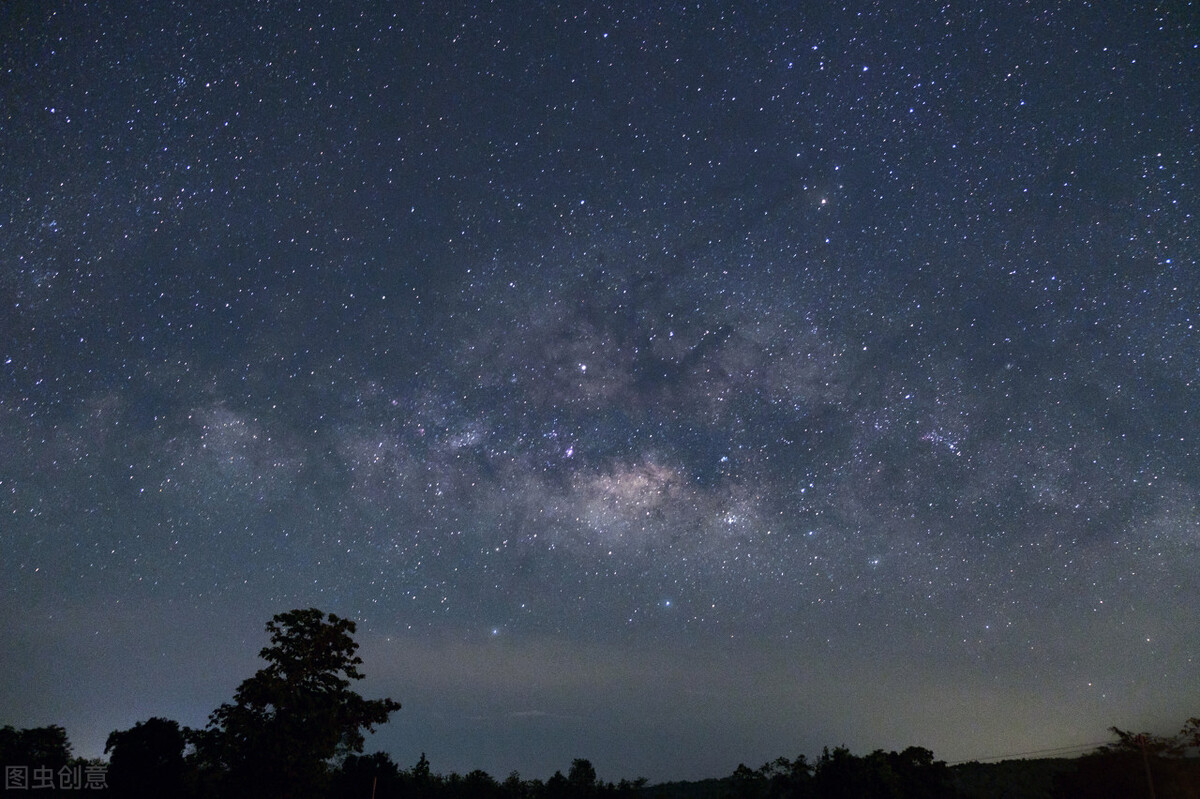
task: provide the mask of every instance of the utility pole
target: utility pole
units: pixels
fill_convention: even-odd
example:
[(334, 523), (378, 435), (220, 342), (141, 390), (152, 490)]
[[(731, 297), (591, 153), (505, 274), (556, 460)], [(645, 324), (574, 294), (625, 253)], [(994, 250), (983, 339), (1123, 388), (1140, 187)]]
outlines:
[(1156, 799), (1156, 796), (1146, 748), (1146, 738), (1144, 734), (1138, 734), (1136, 740), (1139, 744), (1141, 749), (1149, 793), (1150, 799)]

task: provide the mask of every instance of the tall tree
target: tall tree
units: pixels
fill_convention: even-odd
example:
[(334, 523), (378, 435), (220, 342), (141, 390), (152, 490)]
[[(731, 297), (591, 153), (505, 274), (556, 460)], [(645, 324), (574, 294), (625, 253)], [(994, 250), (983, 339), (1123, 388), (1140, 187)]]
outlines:
[(222, 796), (252, 795), (258, 797), (304, 797), (321, 795), (327, 781), (331, 759), (363, 751), (364, 731), (373, 732), (375, 725), (384, 724), (400, 704), (389, 698), (368, 701), (351, 689), (351, 680), (362, 680), (353, 621), (312, 608), (277, 614), (266, 626), (271, 642), (259, 654), (268, 664), (237, 688), (233, 703), (222, 704), (210, 716), (208, 727), (195, 738), (200, 759), (222, 777)]

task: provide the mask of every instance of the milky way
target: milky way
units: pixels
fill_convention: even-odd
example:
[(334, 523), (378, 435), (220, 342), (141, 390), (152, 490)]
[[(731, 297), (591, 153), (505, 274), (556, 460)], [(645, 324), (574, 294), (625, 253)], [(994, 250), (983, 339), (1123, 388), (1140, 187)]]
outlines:
[(1195, 597), (1200, 596), (1199, 337), (1196, 256), (1200, 31), (1194, 12), (1056, 5), (924, 9), (562, 5), (534, 8), (253, 4), (249, 9), (74, 3), (5, 6), (0, 41), (0, 259), (0, 492), (4, 646), (0, 723), (65, 725), (79, 754), (97, 755), (108, 732), (158, 714), (195, 726), (251, 672), (271, 614), (307, 605), (359, 619), (368, 692), (405, 703), (372, 744), (407, 766), (425, 750), (435, 769), (543, 776), (588, 756), (605, 779), (703, 777), (844, 742), (857, 750), (924, 745), (951, 761), (1102, 742), (1108, 725), (1171, 731), (1197, 710)]

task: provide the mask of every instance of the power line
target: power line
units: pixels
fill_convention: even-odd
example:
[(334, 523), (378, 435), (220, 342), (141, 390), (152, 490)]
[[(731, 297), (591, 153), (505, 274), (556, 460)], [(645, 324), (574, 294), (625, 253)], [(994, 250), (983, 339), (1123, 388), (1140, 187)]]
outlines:
[(949, 766), (959, 765), (972, 762), (985, 762), (1039, 755), (1065, 754), (1078, 751), (1082, 752), (1109, 744), (1112, 741), (1100, 741), (1102, 742), (1089, 743), (1044, 749), (967, 759), (948, 763)]

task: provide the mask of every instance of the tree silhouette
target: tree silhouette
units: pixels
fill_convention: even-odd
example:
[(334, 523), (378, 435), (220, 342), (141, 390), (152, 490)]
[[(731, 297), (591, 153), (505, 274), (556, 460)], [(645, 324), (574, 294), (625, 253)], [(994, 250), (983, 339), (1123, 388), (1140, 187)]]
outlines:
[(67, 764), (71, 757), (70, 746), (65, 729), (57, 724), (44, 727), (22, 729), (18, 730), (11, 726), (0, 727), (0, 763), (7, 765), (16, 765), (34, 768), (50, 768), (56, 771)]
[(790, 761), (785, 757), (781, 757), (760, 767), (759, 773), (766, 782), (765, 793), (769, 799), (804, 799), (809, 796), (813, 770), (804, 755), (799, 755), (795, 761)]
[(573, 796), (578, 797), (586, 797), (593, 796), (597, 791), (597, 777), (595, 769), (589, 760), (578, 758), (573, 760), (567, 776)]
[(548, 779), (547, 779), (541, 792), (542, 799), (568, 799), (571, 795), (570, 784), (567, 779), (560, 770), (556, 770), (554, 774)]
[(730, 799), (863, 799), (950, 799), (956, 795), (950, 770), (944, 762), (934, 760), (932, 751), (918, 747), (910, 747), (901, 752), (877, 750), (865, 756), (854, 756), (845, 746), (832, 749), (825, 748), (820, 758), (812, 764), (801, 754), (793, 762), (782, 756), (754, 771), (742, 763), (725, 781), (721, 795)]
[(1178, 737), (1180, 746), (1184, 749), (1192, 748), (1200, 750), (1200, 717), (1192, 717), (1187, 720)]
[(1134, 733), (1115, 727), (1109, 728), (1116, 741), (1078, 759), (1073, 770), (1059, 775), (1055, 778), (1054, 796), (1075, 799), (1100, 799), (1137, 797), (1154, 795), (1159, 799), (1200, 796), (1200, 762), (1191, 750), (1200, 745), (1200, 720), (1192, 717), (1177, 736), (1165, 737), (1144, 733)]
[(387, 799), (401, 796), (403, 792), (403, 783), (400, 769), (387, 753), (376, 752), (369, 755), (360, 755), (352, 754), (347, 756), (333, 777), (329, 796), (333, 799), (352, 799), (356, 797), (372, 796), (376, 799)]
[(5, 775), (5, 794), (21, 792), (21, 785), (36, 795), (48, 797), (65, 796), (75, 792), (71, 789), (63, 790), (61, 786), (64, 770), (82, 767), (84, 761), (71, 759), (71, 747), (64, 728), (56, 724), (43, 727), (23, 729), (6, 726), (0, 729), (0, 769)]
[(107, 739), (104, 752), (110, 756), (106, 779), (113, 797), (178, 796), (183, 792), (185, 767), (184, 752), (186, 745), (185, 732), (176, 721), (156, 717), (137, 724), (129, 730), (112, 732)]
[(312, 608), (277, 614), (266, 626), (271, 643), (259, 653), (268, 665), (237, 687), (233, 703), (224, 703), (210, 715), (208, 727), (195, 736), (199, 760), (220, 777), (222, 796), (303, 797), (322, 795), (329, 775), (329, 760), (363, 750), (365, 730), (370, 732), (401, 705), (391, 699), (367, 700), (351, 689), (351, 680), (362, 680), (353, 621)]

